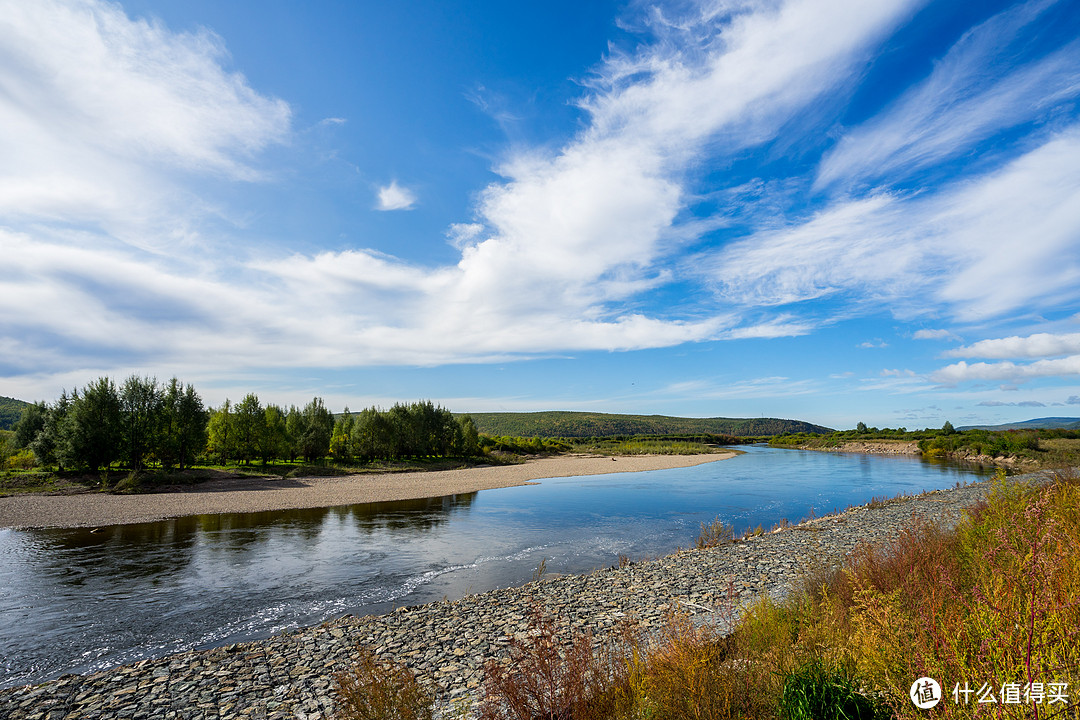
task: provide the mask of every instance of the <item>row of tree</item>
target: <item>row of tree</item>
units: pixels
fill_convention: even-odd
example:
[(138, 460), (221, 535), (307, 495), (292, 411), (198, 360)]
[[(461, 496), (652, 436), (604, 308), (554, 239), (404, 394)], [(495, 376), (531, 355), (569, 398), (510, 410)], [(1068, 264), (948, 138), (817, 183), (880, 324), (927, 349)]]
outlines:
[(328, 455), (331, 434), (335, 423), (333, 414), (325, 407), (321, 398), (315, 398), (302, 409), (292, 406), (287, 409), (271, 404), (263, 406), (256, 394), (250, 394), (234, 405), (227, 399), (222, 407), (212, 412), (208, 423), (208, 453), (222, 463), (237, 461), (248, 463), (257, 458), (265, 463), (276, 460), (292, 461), (301, 457), (310, 463)]
[(317, 397), (301, 410), (294, 406), (287, 410), (275, 405), (262, 406), (256, 395), (250, 394), (233, 406), (228, 401), (210, 415), (208, 435), (210, 454), (222, 462), (233, 460), (249, 463), (257, 458), (265, 463), (275, 460), (294, 460), (300, 456), (310, 463), (327, 456), (342, 462), (419, 457), (458, 457), (477, 455), (480, 450), (479, 437), (471, 418), (455, 419), (451, 412), (428, 401), (394, 405), (388, 412), (372, 407), (354, 415), (348, 408), (336, 419)]
[(449, 410), (433, 405), (429, 400), (410, 404), (396, 404), (386, 412), (373, 407), (356, 414), (345, 413), (336, 423), (331, 437), (330, 452), (335, 459), (350, 460), (400, 459), (407, 457), (460, 457), (473, 456), (480, 453), (480, 440), (474, 421), (468, 415), (457, 420)]
[(233, 404), (227, 399), (220, 408), (207, 410), (195, 389), (174, 378), (162, 386), (155, 379), (132, 376), (119, 386), (106, 376), (69, 395), (65, 391), (55, 403), (38, 402), (28, 407), (15, 427), (14, 447), (30, 449), (41, 465), (97, 471), (119, 461), (136, 472), (156, 462), (166, 469), (185, 468), (199, 459), (245, 463), (303, 459), (310, 463), (328, 456), (338, 461), (363, 461), (417, 457), (474, 456), (482, 451), (476, 427), (470, 418), (455, 419), (451, 412), (428, 401), (395, 405), (387, 412), (373, 407), (356, 414), (346, 411), (336, 419), (317, 396), (303, 408), (263, 404), (254, 393)]
[(207, 412), (199, 395), (191, 385), (184, 385), (174, 378), (162, 386), (154, 379), (131, 376), (119, 387), (109, 378), (103, 377), (68, 395), (66, 390), (54, 404), (39, 402), (26, 408), (14, 428), (16, 448), (29, 447), (41, 465), (55, 465), (61, 468), (100, 470), (119, 460), (134, 470), (142, 470), (150, 457), (166, 468), (184, 468), (205, 450)]

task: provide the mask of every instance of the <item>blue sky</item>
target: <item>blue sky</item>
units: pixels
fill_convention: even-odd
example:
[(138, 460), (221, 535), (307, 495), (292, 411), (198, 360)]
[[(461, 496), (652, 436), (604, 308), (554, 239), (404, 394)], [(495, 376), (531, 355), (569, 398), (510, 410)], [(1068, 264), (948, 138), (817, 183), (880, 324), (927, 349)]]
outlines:
[(1080, 413), (1080, 6), (1067, 0), (981, 3), (892, 0), (744, 0), (664, 3), (206, 2), (195, 0), (0, 0), (0, 395), (48, 400), (99, 375), (144, 374), (193, 382), (212, 405), (254, 391), (267, 402), (301, 403), (319, 394), (334, 410), (429, 398), (457, 411), (568, 409), (698, 416), (789, 416), (827, 425), (936, 426)]

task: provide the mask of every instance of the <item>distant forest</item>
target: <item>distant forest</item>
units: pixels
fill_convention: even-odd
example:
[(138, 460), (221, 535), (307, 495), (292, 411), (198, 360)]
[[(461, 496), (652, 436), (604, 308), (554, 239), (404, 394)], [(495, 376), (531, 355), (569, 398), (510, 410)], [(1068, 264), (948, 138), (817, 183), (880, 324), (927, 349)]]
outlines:
[(0, 430), (11, 430), (21, 417), (23, 411), (30, 403), (0, 395)]
[(705, 434), (737, 436), (770, 436), (791, 433), (825, 434), (834, 430), (802, 421), (771, 418), (689, 418), (655, 415), (635, 415), (558, 411), (541, 412), (515, 413), (510, 412), (469, 414), (481, 434), (506, 436), (580, 438), (587, 437), (659, 435), (694, 435)]

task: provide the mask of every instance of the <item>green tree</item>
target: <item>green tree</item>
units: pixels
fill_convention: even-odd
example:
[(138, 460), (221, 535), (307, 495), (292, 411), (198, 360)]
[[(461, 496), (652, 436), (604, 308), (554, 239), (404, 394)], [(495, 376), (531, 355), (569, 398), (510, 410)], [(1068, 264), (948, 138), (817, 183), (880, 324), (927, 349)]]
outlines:
[(63, 471), (63, 462), (57, 453), (61, 442), (61, 427), (64, 419), (70, 407), (71, 402), (66, 390), (63, 390), (57, 402), (47, 407), (43, 426), (30, 442), (28, 446), (35, 456), (40, 465), (57, 465), (59, 470)]
[(861, 421), (857, 423), (856, 429), (856, 433), (857, 432), (861, 434), (866, 433), (868, 429), (864, 422)]
[(155, 378), (140, 378), (133, 374), (124, 383), (120, 391), (121, 430), (123, 442), (123, 454), (131, 470), (138, 471), (143, 470), (145, 457), (157, 443), (157, 437), (162, 417), (162, 393)]
[(333, 432), (334, 422), (332, 413), (326, 409), (321, 398), (316, 397), (302, 410), (302, 421), (301, 434), (298, 441), (299, 454), (303, 456), (307, 462), (313, 462), (327, 455), (329, 451), (331, 437)]
[(29, 405), (24, 409), (20, 418), (13, 428), (13, 449), (26, 448), (44, 428), (47, 420), (49, 409), (47, 404), (42, 401)]
[(287, 417), (285, 413), (278, 405), (268, 405), (264, 412), (264, 431), (260, 445), (260, 457), (264, 465), (272, 459), (285, 459), (289, 457), (291, 451), (287, 425)]
[(265, 414), (258, 397), (254, 393), (250, 393), (234, 408), (233, 417), (236, 453), (238, 457), (246, 464), (259, 455), (265, 428)]
[(330, 442), (330, 454), (337, 461), (349, 461), (353, 458), (352, 436), (355, 420), (347, 405), (342, 415), (336, 418)]
[(292, 462), (301, 454), (300, 446), (300, 442), (305, 430), (305, 422), (303, 413), (294, 405), (290, 406), (286, 419), (286, 431), (289, 444), (289, 448), (287, 456), (289, 461)]
[(465, 415), (458, 421), (461, 432), (461, 438), (458, 453), (463, 456), (470, 457), (480, 454), (480, 446), (479, 435), (475, 424), (471, 416)]
[(376, 408), (372, 407), (364, 410), (355, 418), (351, 437), (353, 455), (365, 461), (388, 458), (393, 450), (393, 443), (392, 430), (387, 416)]
[(60, 426), (60, 437), (57, 449), (57, 458), (59, 462), (96, 471), (106, 468), (119, 457), (121, 449), (122, 423), (120, 395), (114, 382), (105, 376), (84, 387), (81, 395), (73, 391), (70, 406)]
[(182, 470), (194, 462), (195, 458), (205, 450), (207, 443), (207, 430), (208, 416), (201, 398), (192, 385), (182, 385), (176, 377), (172, 377), (162, 394), (161, 425), (155, 452), (165, 468), (170, 469), (177, 466)]
[(942, 427), (941, 431), (943, 435), (952, 435), (956, 433), (956, 431), (954, 427), (950, 421), (946, 420)]
[(208, 442), (210, 452), (215, 455), (220, 463), (227, 464), (229, 460), (236, 457), (236, 444), (234, 428), (234, 420), (231, 403), (227, 398), (221, 408), (211, 413), (208, 425)]

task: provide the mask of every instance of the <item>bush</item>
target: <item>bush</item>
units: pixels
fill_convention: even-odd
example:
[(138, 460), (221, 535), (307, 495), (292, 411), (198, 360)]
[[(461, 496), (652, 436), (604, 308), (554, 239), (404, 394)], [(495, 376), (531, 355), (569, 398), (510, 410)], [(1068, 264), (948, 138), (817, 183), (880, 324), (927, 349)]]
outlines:
[(719, 515), (710, 523), (701, 522), (701, 532), (695, 544), (695, 548), (702, 549), (724, 545), (733, 542), (734, 536), (734, 527), (724, 523)]
[(381, 662), (368, 648), (361, 648), (357, 666), (336, 676), (339, 698), (336, 716), (339, 720), (434, 720), (434, 697), (422, 688), (411, 671), (401, 665), (389, 662)]
[(34, 468), (37, 464), (35, 456), (29, 449), (24, 448), (16, 451), (5, 459), (3, 467), (10, 470), (29, 470)]
[(618, 666), (607, 653), (594, 653), (591, 634), (576, 633), (564, 647), (554, 619), (546, 618), (538, 610), (533, 613), (526, 639), (513, 638), (510, 643), (510, 665), (491, 660), (485, 668), (484, 696), (477, 713), (478, 720), (598, 720), (615, 717), (619, 707), (621, 681)]

